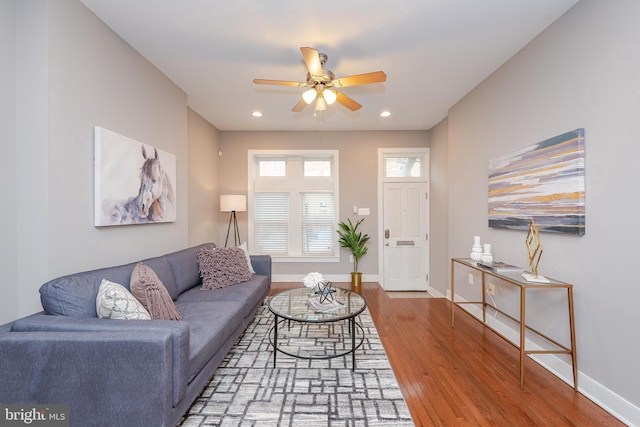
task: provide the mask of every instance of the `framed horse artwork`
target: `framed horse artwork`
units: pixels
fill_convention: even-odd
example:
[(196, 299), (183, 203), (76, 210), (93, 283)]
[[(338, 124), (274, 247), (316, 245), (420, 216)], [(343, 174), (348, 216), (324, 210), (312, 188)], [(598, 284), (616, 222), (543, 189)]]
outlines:
[(175, 222), (176, 218), (176, 159), (174, 155), (100, 127), (95, 127), (95, 191), (94, 226), (105, 226)]

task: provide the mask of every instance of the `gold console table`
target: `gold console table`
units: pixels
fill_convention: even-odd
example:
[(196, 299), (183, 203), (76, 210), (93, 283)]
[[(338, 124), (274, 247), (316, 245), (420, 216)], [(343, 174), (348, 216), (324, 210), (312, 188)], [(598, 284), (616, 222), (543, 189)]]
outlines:
[[(520, 387), (524, 389), (525, 361), (525, 354), (567, 354), (571, 356), (573, 372), (573, 387), (577, 392), (577, 377), (578, 373), (577, 366), (575, 327), (574, 316), (573, 285), (568, 283), (549, 279), (549, 283), (528, 282), (521, 277), (521, 272), (497, 273), (488, 268), (480, 266), (469, 258), (451, 258), (451, 324), (454, 328), (455, 305), (477, 304), (482, 306), (482, 322), (485, 327), (491, 330), (514, 346), (519, 349), (520, 355)], [(569, 347), (560, 343), (538, 331), (526, 325), (525, 317), (526, 309), (526, 295), (528, 289), (567, 289), (570, 336), (571, 343)], [(520, 318), (518, 319), (500, 310), (492, 304), (486, 301), (486, 276), (492, 276), (496, 278), (519, 288), (520, 292)], [(482, 282), (482, 301), (467, 301), (455, 302), (455, 268), (456, 264), (481, 272)], [(486, 312), (488, 307), (514, 321), (519, 324), (519, 346), (487, 323)], [(558, 349), (550, 350), (527, 350), (525, 344), (525, 333), (528, 330), (558, 347)]]

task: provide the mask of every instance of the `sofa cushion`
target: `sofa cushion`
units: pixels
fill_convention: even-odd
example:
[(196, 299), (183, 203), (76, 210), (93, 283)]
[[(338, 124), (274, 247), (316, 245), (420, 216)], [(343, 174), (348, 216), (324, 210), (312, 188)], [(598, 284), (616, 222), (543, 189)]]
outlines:
[(99, 318), (132, 320), (132, 319), (141, 320), (148, 320), (152, 318), (149, 313), (133, 294), (122, 285), (103, 279), (99, 287), (96, 299), (96, 310)]
[(125, 265), (72, 274), (54, 279), (40, 286), (40, 294), (42, 306), (47, 314), (88, 318), (97, 316), (95, 303), (99, 287), (103, 279), (122, 284), (128, 285), (131, 273), (135, 265), (134, 263)]
[(189, 323), (190, 332), (188, 378), (188, 383), (194, 378), (231, 336), (238, 333), (237, 329), (243, 327), (243, 304), (239, 302), (219, 301), (196, 302), (192, 301), (177, 301), (176, 304), (183, 316), (183, 320)]
[(246, 317), (253, 315), (253, 309), (263, 301), (270, 289), (270, 285), (267, 276), (259, 275), (253, 275), (250, 280), (231, 286), (214, 290), (205, 290), (201, 288), (194, 288), (187, 291), (180, 295), (177, 302), (194, 301), (235, 301), (243, 304), (243, 316)]
[[(40, 295), (42, 306), (47, 314), (72, 316), (77, 317), (97, 317), (95, 303), (99, 286), (104, 279), (121, 284), (128, 288), (131, 275), (136, 263), (132, 263), (123, 265), (93, 270), (72, 274), (54, 279), (40, 286)], [(170, 293), (172, 288), (177, 296), (176, 286), (171, 266), (165, 257), (157, 257), (144, 260), (145, 264), (152, 268)]]
[(150, 267), (141, 262), (137, 264), (132, 273), (130, 283), (130, 288), (132, 293), (142, 304), (149, 312), (152, 318), (156, 320), (181, 320), (182, 318), (166, 288), (164, 286), (162, 282)]
[(201, 277), (196, 257), (198, 251), (204, 248), (215, 248), (215, 244), (211, 243), (208, 243), (185, 249), (166, 255), (165, 257), (171, 265), (175, 279), (176, 289), (167, 288), (173, 299), (176, 300), (180, 294), (185, 291), (201, 284)]
[(219, 289), (249, 280), (251, 276), (243, 250), (236, 247), (234, 248), (204, 248), (197, 252), (197, 259), (202, 279), (202, 289)]

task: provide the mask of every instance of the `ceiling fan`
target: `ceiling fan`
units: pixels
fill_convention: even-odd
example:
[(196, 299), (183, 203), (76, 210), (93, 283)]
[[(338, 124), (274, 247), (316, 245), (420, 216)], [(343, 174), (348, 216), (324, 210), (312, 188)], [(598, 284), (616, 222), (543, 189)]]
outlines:
[(344, 87), (383, 82), (386, 81), (386, 75), (383, 71), (379, 71), (349, 76), (336, 79), (334, 73), (324, 68), (328, 58), (325, 53), (320, 53), (315, 49), (308, 47), (301, 47), (300, 49), (308, 70), (306, 82), (299, 82), (278, 80), (254, 79), (254, 84), (279, 85), (310, 88), (302, 94), (302, 99), (292, 108), (292, 112), (300, 112), (308, 105), (315, 101), (315, 110), (320, 111), (326, 110), (327, 105), (332, 104), (336, 101), (353, 111), (360, 109), (362, 105), (336, 89)]

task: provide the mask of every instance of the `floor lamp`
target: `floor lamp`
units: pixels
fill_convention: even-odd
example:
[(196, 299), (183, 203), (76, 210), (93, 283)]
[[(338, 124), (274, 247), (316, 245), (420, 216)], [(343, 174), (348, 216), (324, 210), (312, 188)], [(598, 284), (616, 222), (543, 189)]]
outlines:
[(221, 212), (231, 212), (229, 222), (225, 244), (226, 249), (229, 239), (229, 235), (233, 222), (233, 234), (235, 246), (241, 245), (240, 235), (237, 221), (236, 212), (242, 212), (246, 211), (246, 196), (242, 195), (220, 195), (220, 208)]

